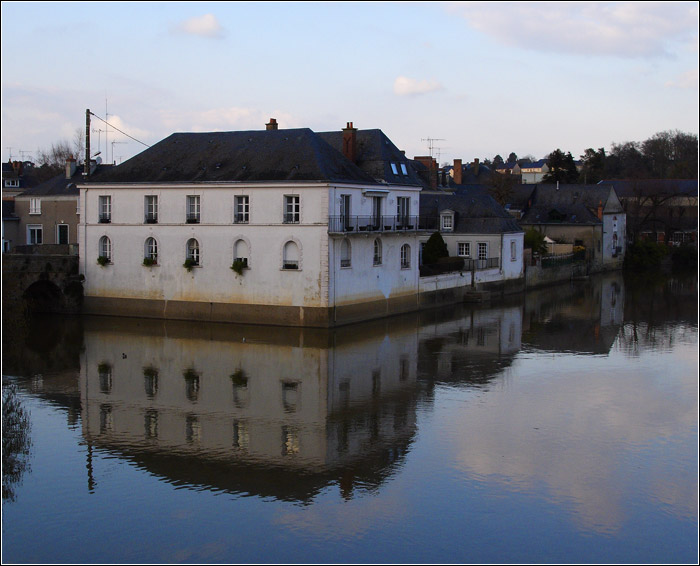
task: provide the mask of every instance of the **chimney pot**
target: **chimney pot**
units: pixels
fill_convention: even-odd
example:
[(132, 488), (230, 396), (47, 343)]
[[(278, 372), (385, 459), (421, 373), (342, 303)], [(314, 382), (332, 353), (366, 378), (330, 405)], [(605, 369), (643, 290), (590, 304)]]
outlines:
[(266, 130), (277, 130), (278, 126), (277, 122), (275, 118), (270, 118), (270, 122), (266, 124)]

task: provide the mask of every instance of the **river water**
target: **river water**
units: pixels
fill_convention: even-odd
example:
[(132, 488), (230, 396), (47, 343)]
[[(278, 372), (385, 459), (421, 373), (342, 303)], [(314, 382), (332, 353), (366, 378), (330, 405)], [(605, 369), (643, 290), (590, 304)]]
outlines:
[(93, 317), (49, 317), (3, 327), (3, 563), (697, 563), (698, 554), (698, 372), (697, 277), (633, 281), (615, 273), (528, 293), (494, 305), (461, 305), (327, 331)]

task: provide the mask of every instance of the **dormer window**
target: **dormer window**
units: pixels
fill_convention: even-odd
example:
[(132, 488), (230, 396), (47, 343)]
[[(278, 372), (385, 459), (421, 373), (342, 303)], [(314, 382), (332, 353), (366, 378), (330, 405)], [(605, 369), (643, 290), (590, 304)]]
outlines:
[(449, 232), (453, 231), (454, 227), (454, 212), (449, 210), (447, 211), (443, 211), (440, 215), (440, 230), (442, 231)]
[(392, 171), (394, 175), (398, 175), (398, 171), (397, 166), (395, 163), (390, 163)]
[(405, 164), (403, 163), (400, 164), (402, 174), (404, 175), (408, 175), (407, 169)]

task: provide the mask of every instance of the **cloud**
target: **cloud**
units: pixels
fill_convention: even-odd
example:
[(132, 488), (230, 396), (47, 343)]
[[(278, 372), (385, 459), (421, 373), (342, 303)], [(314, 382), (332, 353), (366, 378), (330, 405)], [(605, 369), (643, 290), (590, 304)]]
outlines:
[(398, 76), (394, 82), (394, 93), (399, 96), (407, 96), (423, 94), (443, 89), (441, 84), (434, 80), (418, 80), (402, 76)]
[(174, 131), (197, 131), (201, 132), (210, 131), (257, 130), (263, 129), (271, 117), (276, 118), (280, 128), (284, 129), (298, 127), (297, 121), (287, 113), (276, 110), (269, 112), (255, 108), (237, 107), (232, 106), (209, 109), (201, 111), (181, 110), (174, 110), (160, 113), (160, 120), (163, 125), (170, 133)]
[(225, 36), (224, 29), (213, 14), (205, 14), (205, 15), (188, 19), (175, 26), (174, 30), (179, 33), (198, 36), (208, 38), (221, 38)]
[(450, 10), (463, 16), (471, 27), (495, 38), (502, 43), (535, 50), (632, 58), (641, 57), (667, 57), (671, 55), (676, 43), (686, 44), (697, 40), (697, 7), (695, 3), (683, 2), (617, 2), (509, 3), (469, 2), (450, 4)]
[(698, 69), (693, 69), (688, 71), (687, 71), (675, 79), (666, 83), (666, 87), (685, 89), (698, 88)]

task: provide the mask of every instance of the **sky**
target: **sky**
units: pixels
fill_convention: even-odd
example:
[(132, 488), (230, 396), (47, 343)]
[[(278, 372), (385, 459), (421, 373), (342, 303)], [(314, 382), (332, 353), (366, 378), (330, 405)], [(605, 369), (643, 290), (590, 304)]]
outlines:
[(341, 130), (349, 121), (358, 129), (381, 129), (408, 157), (431, 155), (441, 162), (493, 159), (494, 155), (542, 158), (557, 148), (578, 158), (588, 148), (610, 150), (612, 143), (641, 142), (664, 130), (698, 134), (698, 2), (681, 2), (15, 2), (1, 2), (2, 159), (30, 159), (60, 140), (72, 144), (79, 129), (84, 132), (86, 108), (95, 115), (91, 121), (91, 150), (107, 162), (120, 163), (175, 132), (261, 130), (274, 117), (282, 129), (308, 127), (315, 131)]

